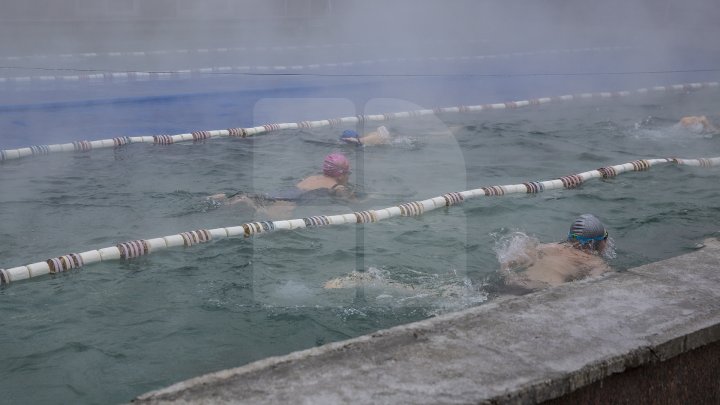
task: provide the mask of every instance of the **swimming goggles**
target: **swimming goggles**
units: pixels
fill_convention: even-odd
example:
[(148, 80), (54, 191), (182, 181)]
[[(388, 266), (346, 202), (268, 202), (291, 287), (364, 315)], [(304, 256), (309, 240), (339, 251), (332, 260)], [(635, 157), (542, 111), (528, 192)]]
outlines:
[(570, 232), (568, 235), (568, 239), (574, 239), (584, 245), (590, 242), (606, 240), (608, 237), (608, 233), (606, 230), (603, 235), (598, 236), (594, 237), (584, 237), (580, 235)]

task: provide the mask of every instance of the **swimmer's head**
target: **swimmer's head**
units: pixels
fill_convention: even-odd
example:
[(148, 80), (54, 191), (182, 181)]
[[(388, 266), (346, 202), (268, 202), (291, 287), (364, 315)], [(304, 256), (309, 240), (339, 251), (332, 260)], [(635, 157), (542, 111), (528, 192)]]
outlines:
[(360, 144), (360, 141), (358, 132), (354, 130), (349, 129), (344, 131), (341, 135), (340, 140), (349, 143)]
[(327, 176), (339, 179), (350, 174), (350, 165), (348, 160), (343, 154), (339, 153), (333, 153), (326, 156), (323, 163), (323, 174)]
[(596, 251), (602, 251), (605, 246), (605, 242), (608, 237), (607, 231), (602, 223), (597, 217), (592, 214), (583, 214), (576, 219), (571, 226), (568, 236), (568, 241), (581, 247), (585, 248), (589, 247)]

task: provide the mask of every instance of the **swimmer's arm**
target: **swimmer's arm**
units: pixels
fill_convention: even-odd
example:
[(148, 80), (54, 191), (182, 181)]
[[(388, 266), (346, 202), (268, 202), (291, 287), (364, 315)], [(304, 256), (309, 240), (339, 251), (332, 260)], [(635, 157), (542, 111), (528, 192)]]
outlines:
[(364, 136), (360, 138), (361, 143), (365, 145), (382, 145), (391, 143), (391, 139), (392, 137), (384, 126), (380, 126), (376, 131), (369, 132)]
[(359, 139), (363, 145), (378, 145), (384, 143), (382, 139), (377, 132), (371, 132)]
[(227, 196), (223, 193), (218, 193), (220, 194), (216, 194), (208, 196), (207, 199), (215, 201), (220, 202), (227, 200)]
[(258, 207), (254, 199), (250, 196), (240, 193), (242, 194), (237, 194), (229, 197), (225, 200), (225, 204), (228, 205), (243, 204), (255, 209), (259, 208)]
[(246, 195), (242, 193), (237, 193), (234, 195), (228, 196), (225, 194), (219, 193), (207, 197), (208, 200), (227, 205), (233, 205), (241, 203), (245, 204), (253, 208), (257, 208), (253, 200)]

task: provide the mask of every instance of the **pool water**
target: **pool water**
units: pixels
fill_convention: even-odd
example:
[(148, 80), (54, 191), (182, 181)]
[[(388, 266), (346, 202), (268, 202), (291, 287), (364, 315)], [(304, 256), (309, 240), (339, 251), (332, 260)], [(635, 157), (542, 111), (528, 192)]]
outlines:
[[(609, 262), (616, 271), (686, 253), (720, 230), (719, 169), (663, 165), (606, 179), (589, 181), (577, 189), (481, 198), (416, 217), (392, 219), (374, 224), (280, 231), (249, 239), (237, 238), (167, 250), (131, 260), (103, 262), (58, 275), (45, 276), (0, 287), (3, 326), (0, 335), (0, 372), (5, 400), (11, 403), (116, 403), (187, 378), (437, 315), (492, 300), (498, 265), (496, 246), (517, 231), (544, 241), (563, 240), (574, 217), (590, 211), (603, 220), (615, 242), (617, 257)], [(288, 131), (245, 139), (230, 138), (163, 146), (140, 144), (83, 153), (62, 153), (5, 162), (0, 166), (0, 255), (4, 269), (66, 254), (107, 247), (129, 240), (153, 238), (198, 229), (225, 227), (266, 219), (244, 206), (217, 206), (205, 197), (219, 192), (269, 193), (292, 186), (305, 176), (318, 173), (323, 156), (335, 150), (347, 154), (353, 166), (351, 181), (363, 187), (367, 198), (350, 204), (324, 197), (299, 205), (291, 218), (382, 208), (461, 190), (550, 179), (643, 158), (668, 157), (694, 158), (720, 156), (720, 135), (698, 135), (675, 127), (680, 116), (703, 114), (720, 121), (720, 104), (715, 90), (692, 93), (564, 104), (478, 114), (450, 114), (384, 123), (401, 140), (391, 146), (357, 148), (336, 143), (342, 128)], [(146, 131), (158, 116), (140, 114), (144, 106), (129, 102), (123, 106), (49, 106), (56, 118), (109, 113), (114, 108), (136, 108), (137, 121), (90, 120), (98, 139)], [(227, 127), (239, 103), (231, 93), (190, 98), (203, 107), (203, 121), (181, 120), (165, 133)], [(325, 118), (355, 115), (355, 105), (346, 99), (292, 99), (312, 112), (327, 111)], [(361, 288), (323, 289), (324, 282), (355, 271), (369, 272), (374, 280)], [(371, 99), (361, 111), (406, 111), (421, 107), (404, 100)], [(290, 101), (269, 99), (254, 105), (256, 122), (267, 122)], [(154, 99), (151, 111), (178, 111), (177, 99)], [(25, 116), (3, 125), (37, 125), (32, 111)]]

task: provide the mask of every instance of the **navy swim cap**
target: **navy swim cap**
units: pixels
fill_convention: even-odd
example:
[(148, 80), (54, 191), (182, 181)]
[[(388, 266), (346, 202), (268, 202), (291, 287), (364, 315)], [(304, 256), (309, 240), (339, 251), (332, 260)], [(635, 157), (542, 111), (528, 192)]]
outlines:
[(349, 129), (342, 132), (341, 139), (352, 138), (359, 138), (359, 134), (354, 130)]

